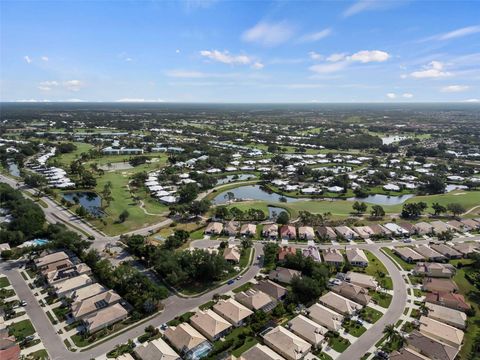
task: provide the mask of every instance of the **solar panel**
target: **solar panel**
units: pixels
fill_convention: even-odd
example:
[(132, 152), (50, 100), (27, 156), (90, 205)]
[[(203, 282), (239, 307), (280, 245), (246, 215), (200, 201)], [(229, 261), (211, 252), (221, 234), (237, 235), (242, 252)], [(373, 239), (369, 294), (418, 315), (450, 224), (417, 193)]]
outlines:
[(103, 299), (94, 303), (96, 308), (99, 309), (104, 308), (108, 306), (108, 303), (104, 300)]

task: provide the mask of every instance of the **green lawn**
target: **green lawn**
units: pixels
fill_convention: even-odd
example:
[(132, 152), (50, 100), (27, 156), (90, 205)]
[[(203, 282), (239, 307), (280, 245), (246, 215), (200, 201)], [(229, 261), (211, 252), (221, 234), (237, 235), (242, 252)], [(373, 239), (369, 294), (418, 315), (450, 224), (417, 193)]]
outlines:
[(333, 336), (329, 338), (329, 346), (334, 350), (340, 353), (341, 353), (347, 349), (350, 344), (349, 340), (346, 339), (339, 336), (335, 337)]
[(75, 151), (68, 153), (61, 154), (59, 153), (52, 158), (53, 161), (58, 161), (60, 166), (66, 169), (71, 165), (69, 164), (78, 158), (79, 158), (80, 154), (86, 152), (94, 147), (90, 144), (89, 144), (82, 142), (73, 142), (73, 143), (77, 148)]
[(344, 321), (343, 325), (347, 333), (348, 333), (353, 336), (358, 337), (362, 335), (367, 329), (361, 325), (353, 321), (349, 321), (348, 320)]
[(391, 257), (405, 270), (412, 270), (415, 266), (415, 264), (408, 263), (401, 258), (392, 251), (391, 249), (387, 248), (382, 248), (382, 249), (385, 253)]
[(239, 263), (240, 268), (244, 268), (248, 265), (252, 251), (252, 248), (247, 248), (241, 256)]
[(385, 308), (388, 308), (392, 300), (392, 296), (390, 294), (379, 292), (373, 291), (369, 291), (369, 295), (373, 297), (372, 298), (377, 304), (378, 305)]
[[(393, 290), (393, 284), (391, 279), (388, 274), (387, 270), (381, 261), (379, 261), (377, 257), (367, 250), (364, 251), (369, 261), (368, 266), (364, 270), (365, 273), (374, 277), (381, 286), (388, 290)], [(357, 269), (354, 270), (357, 271)]]
[(250, 282), (248, 282), (232, 290), (235, 293), (237, 293), (248, 290), (249, 289), (252, 287), (252, 283)]
[(468, 357), (472, 352), (475, 338), (478, 334), (480, 330), (480, 291), (465, 278), (465, 274), (468, 268), (458, 269), (453, 279), (458, 286), (461, 294), (463, 294), (472, 307), (475, 311), (475, 316), (469, 316), (467, 320), (467, 331), (465, 331), (465, 335), (462, 347), (459, 354), (459, 358), (463, 359)]
[(258, 342), (255, 338), (251, 337), (247, 337), (243, 345), (237, 348), (232, 351), (232, 355), (238, 357), (242, 354), (248, 350), (252, 347), (256, 345)]
[(205, 310), (210, 309), (214, 306), (215, 302), (212, 300), (206, 303), (199, 306), (200, 311), (201, 310)]
[(10, 283), (7, 277), (0, 277), (0, 288), (6, 287), (10, 285)]
[(70, 309), (68, 307), (64, 307), (61, 306), (57, 307), (52, 310), (57, 318), (60, 322), (65, 320), (66, 319), (66, 315), (70, 312)]
[(366, 306), (360, 311), (360, 315), (362, 319), (372, 324), (378, 321), (383, 315), (381, 312), (370, 307)]
[(41, 350), (36, 351), (27, 355), (26, 358), (26, 360), (48, 360), (49, 358), (47, 351), (45, 349), (41, 349)]
[(8, 330), (9, 334), (15, 336), (16, 339), (19, 340), (23, 339), (28, 336), (35, 334), (36, 332), (30, 320), (26, 319), (19, 322), (15, 322), (8, 326)]

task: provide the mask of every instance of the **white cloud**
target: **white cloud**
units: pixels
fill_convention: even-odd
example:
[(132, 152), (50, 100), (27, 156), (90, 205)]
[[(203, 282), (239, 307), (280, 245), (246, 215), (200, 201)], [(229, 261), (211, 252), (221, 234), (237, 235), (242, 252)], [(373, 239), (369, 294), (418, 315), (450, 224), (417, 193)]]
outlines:
[(32, 63), (32, 59), (27, 55), (22, 58), (29, 64)]
[(462, 101), (462, 102), (471, 103), (480, 103), (480, 99), (474, 98), (470, 99), (467, 99)]
[(309, 57), (313, 60), (322, 60), (323, 58), (324, 57), (320, 54), (315, 52), (316, 51), (313, 51), (309, 52)]
[(180, 49), (176, 49), (175, 51), (178, 55), (181, 51)]
[(260, 62), (256, 61), (258, 62), (253, 63), (251, 67), (254, 69), (259, 70), (263, 68), (264, 68), (264, 64)]
[(42, 56), (41, 59), (42, 61), (47, 62), (49, 61), (49, 58), (46, 56)]
[(43, 91), (50, 91), (55, 88), (63, 88), (70, 91), (75, 91), (73, 92), (79, 91), (83, 86), (84, 88), (84, 84), (82, 81), (78, 80), (70, 80), (62, 82), (54, 81), (55, 80), (51, 81), (43, 81), (39, 83), (38, 88), (39, 89)]
[(413, 98), (415, 96), (411, 93), (405, 93), (401, 95), (403, 96), (402, 97), (409, 99)]
[(336, 62), (341, 61), (346, 59), (347, 55), (346, 53), (335, 53), (328, 56), (326, 60), (330, 62)]
[(275, 46), (280, 44), (290, 39), (294, 35), (294, 30), (292, 26), (285, 22), (273, 23), (264, 22), (260, 22), (246, 31), (242, 35), (242, 41), (257, 43), (266, 46)]
[(123, 98), (121, 99), (115, 100), (115, 102), (119, 102), (134, 103), (153, 102), (164, 102), (164, 100), (160, 99), (153, 99), (135, 98)]
[(299, 40), (301, 42), (313, 42), (318, 41), (327, 37), (332, 34), (332, 30), (331, 28), (327, 28), (320, 31), (313, 33), (303, 35)]
[(15, 100), (15, 102), (25, 102), (29, 103), (46, 102), (51, 102), (50, 100), (46, 99), (17, 99), (19, 100)]
[(410, 75), (411, 77), (419, 79), (424, 78), (436, 78), (447, 77), (453, 75), (449, 72), (443, 71), (444, 69), (444, 64), (438, 61), (432, 61), (427, 65), (423, 67), (423, 70), (412, 72)]
[(441, 40), (448, 40), (462, 37), (478, 33), (480, 33), (480, 25), (476, 25), (478, 26), (471, 26), (458, 29), (439, 35), (435, 36), (436, 39)]
[(394, 93), (387, 93), (386, 96), (390, 99), (394, 99), (398, 96)]
[(334, 63), (318, 64), (310, 67), (308, 68), (312, 71), (319, 74), (326, 74), (336, 72), (341, 70), (347, 66), (347, 62), (336, 62)]
[(344, 17), (349, 17), (365, 11), (376, 10), (384, 10), (389, 9), (393, 7), (401, 5), (407, 1), (399, 1), (401, 0), (396, 1), (374, 0), (358, 0), (344, 11), (343, 14)]
[(390, 55), (386, 52), (378, 50), (365, 50), (355, 53), (349, 58), (353, 61), (358, 61), (363, 63), (374, 62), (383, 62), (389, 59)]
[(442, 93), (443, 92), (452, 93), (465, 91), (469, 89), (469, 86), (465, 85), (448, 85), (450, 86), (445, 86), (441, 88)]
[(232, 55), (227, 51), (222, 52), (217, 50), (204, 50), (200, 51), (200, 55), (209, 59), (219, 62), (227, 64), (236, 65), (236, 64), (247, 65), (252, 63), (253, 59), (246, 55)]

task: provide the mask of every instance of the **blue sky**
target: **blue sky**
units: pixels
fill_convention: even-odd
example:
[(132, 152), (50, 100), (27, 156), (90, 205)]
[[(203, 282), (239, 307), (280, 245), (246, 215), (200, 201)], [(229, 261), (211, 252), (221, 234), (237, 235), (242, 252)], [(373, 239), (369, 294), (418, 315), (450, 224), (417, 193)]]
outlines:
[(4, 101), (169, 101), (182, 102), (379, 102), (480, 101), (480, 1), (384, 1), (370, 0), (348, 1), (177, 1), (2, 1), (0, 5), (1, 29), (0, 37), (0, 99)]

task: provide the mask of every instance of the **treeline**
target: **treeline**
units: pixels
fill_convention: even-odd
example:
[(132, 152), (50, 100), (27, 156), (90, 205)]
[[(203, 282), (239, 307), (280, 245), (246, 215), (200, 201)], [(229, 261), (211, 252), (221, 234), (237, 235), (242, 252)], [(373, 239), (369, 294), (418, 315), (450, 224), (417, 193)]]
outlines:
[(0, 243), (8, 243), (12, 246), (18, 246), (24, 242), (42, 234), (45, 222), (45, 216), (41, 208), (31, 200), (23, 197), (21, 192), (4, 183), (0, 183), (0, 202), (1, 206), (11, 218), (10, 222), (4, 222), (0, 230)]

